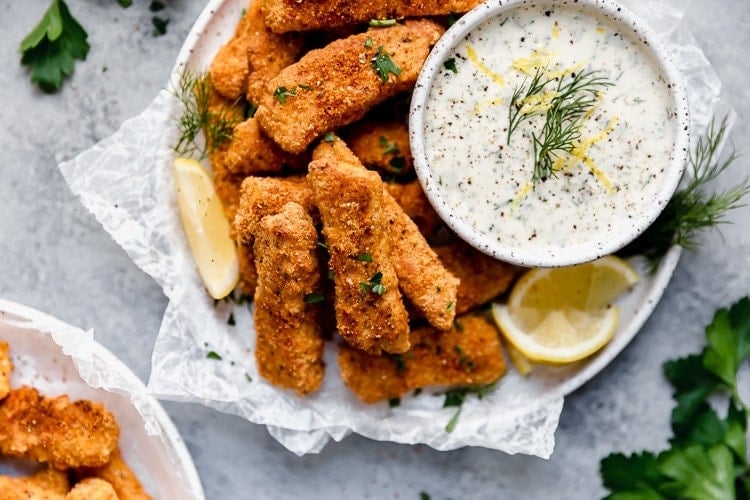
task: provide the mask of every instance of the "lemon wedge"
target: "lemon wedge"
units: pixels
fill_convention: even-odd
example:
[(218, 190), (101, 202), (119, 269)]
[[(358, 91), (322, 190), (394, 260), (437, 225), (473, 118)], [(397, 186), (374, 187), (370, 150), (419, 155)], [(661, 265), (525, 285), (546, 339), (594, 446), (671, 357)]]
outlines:
[(239, 265), (235, 245), (230, 235), (230, 225), (224, 214), (222, 204), (214, 189), (211, 176), (198, 161), (186, 158), (176, 158), (173, 169), (175, 187), (181, 220), (193, 257), (205, 286), (211, 296), (215, 299), (226, 297), (237, 285), (239, 278)]
[(565, 268), (531, 269), (515, 285), (510, 295), (507, 305), (493, 304), (494, 319), (508, 341), (521, 355), (531, 361), (550, 363), (570, 363), (587, 357), (599, 350), (611, 340), (619, 322), (619, 308), (611, 302), (639, 281), (639, 275), (628, 262), (613, 256), (607, 256), (595, 261)]

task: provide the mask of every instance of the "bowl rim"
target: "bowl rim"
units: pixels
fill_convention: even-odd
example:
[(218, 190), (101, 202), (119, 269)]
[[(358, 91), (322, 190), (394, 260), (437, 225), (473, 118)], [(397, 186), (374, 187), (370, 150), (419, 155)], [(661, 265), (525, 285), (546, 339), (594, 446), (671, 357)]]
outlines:
[[(412, 97), (409, 114), (409, 134), (415, 172), (430, 203), (444, 222), (462, 239), (480, 251), (500, 260), (526, 267), (559, 267), (583, 263), (617, 251), (635, 239), (651, 225), (672, 197), (680, 183), (689, 154), (690, 136), (690, 123), (688, 103), (683, 77), (672, 54), (661, 39), (649, 25), (630, 10), (613, 0), (575, 0), (562, 2), (553, 0), (487, 0), (470, 11), (451, 26), (432, 49), (419, 75)], [(675, 133), (673, 146), (660, 188), (652, 202), (642, 204), (643, 210), (639, 213), (640, 223), (625, 225), (618, 231), (612, 232), (586, 242), (561, 248), (525, 249), (498, 243), (496, 239), (483, 236), (464, 221), (453, 216), (451, 208), (443, 197), (444, 189), (436, 182), (431, 182), (431, 169), (427, 161), (424, 142), (424, 114), (433, 84), (451, 50), (479, 25), (490, 19), (526, 5), (564, 7), (571, 7), (589, 11), (594, 15), (603, 15), (615, 24), (629, 29), (630, 36), (644, 43), (638, 44), (652, 59), (665, 78), (674, 108), (673, 126)]]

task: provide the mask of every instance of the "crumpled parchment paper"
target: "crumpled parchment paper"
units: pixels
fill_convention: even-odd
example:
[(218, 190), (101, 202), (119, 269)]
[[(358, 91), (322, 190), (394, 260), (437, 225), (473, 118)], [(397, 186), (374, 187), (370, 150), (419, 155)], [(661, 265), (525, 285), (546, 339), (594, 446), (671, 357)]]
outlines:
[[(201, 500), (204, 496), (201, 484), (187, 449), (166, 413), (147, 393), (146, 388), (132, 372), (93, 339), (93, 331), (84, 331), (34, 310), (8, 301), (0, 300), (0, 341), (8, 341), (14, 369), (11, 378), (11, 388), (26, 385), (34, 387), (47, 396), (68, 395), (71, 400), (86, 399), (101, 402), (114, 414), (120, 429), (120, 446), (124, 457), (137, 474), (146, 489), (156, 498), (179, 500), (187, 498)], [(0, 465), (0, 474), (25, 472), (17, 461), (2, 461)]]
[[(169, 301), (154, 348), (148, 392), (160, 398), (201, 403), (267, 426), (272, 436), (297, 455), (319, 452), (331, 438), (338, 442), (352, 431), (373, 439), (407, 443), (423, 443), (442, 451), (467, 446), (482, 446), (507, 452), (549, 457), (553, 450), (555, 433), (563, 404), (562, 385), (533, 384), (512, 371), (501, 381), (500, 388), (481, 400), (470, 396), (462, 407), (459, 423), (451, 434), (444, 431), (456, 408), (442, 408), (443, 396), (427, 390), (418, 397), (404, 397), (400, 406), (363, 405), (345, 388), (337, 375), (335, 349), (329, 345), (326, 353), (327, 375), (320, 392), (303, 399), (269, 385), (257, 374), (253, 352), (252, 308), (226, 303), (214, 304), (202, 286), (180, 226), (172, 184), (171, 165), (176, 134), (175, 121), (182, 111), (179, 101), (167, 90), (163, 90), (145, 111), (124, 123), (118, 132), (59, 167), (72, 190), (139, 267), (159, 282)], [(667, 40), (685, 79), (690, 104), (693, 138), (702, 133), (713, 115), (723, 106), (720, 97), (721, 83), (691, 34), (680, 23), (686, 7), (684, 0), (651, 1), (623, 0), (622, 4), (636, 12)], [(216, 0), (207, 6), (226, 18), (239, 11), (244, 1)], [(199, 32), (190, 33), (188, 44), (217, 27), (205, 23)], [(206, 358), (209, 350), (220, 354), (221, 360)], [(181, 70), (186, 61), (177, 61), (176, 70)], [(232, 313), (237, 325), (226, 323)], [(232, 30), (231, 25), (224, 30), (224, 40)]]

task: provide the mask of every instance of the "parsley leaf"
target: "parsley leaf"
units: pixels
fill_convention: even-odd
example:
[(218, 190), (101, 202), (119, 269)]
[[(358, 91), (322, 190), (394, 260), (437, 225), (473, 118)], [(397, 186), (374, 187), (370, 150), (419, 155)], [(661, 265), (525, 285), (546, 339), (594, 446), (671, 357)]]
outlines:
[(222, 358), (217, 352), (213, 351), (209, 351), (206, 356), (209, 359), (218, 360), (222, 360)]
[(31, 67), (31, 80), (45, 92), (51, 93), (59, 90), (65, 77), (70, 76), (73, 72), (75, 60), (85, 60), (90, 48), (87, 39), (87, 33), (70, 12), (67, 6), (63, 0), (52, 0), (51, 4), (40, 21), (21, 43), (19, 49), (22, 55), (21, 64)]
[(396, 76), (400, 75), (402, 71), (396, 64), (388, 53), (384, 52), (384, 46), (378, 46), (375, 56), (371, 59), (371, 66), (379, 76), (382, 83), (387, 83), (389, 79), (389, 74)]
[(454, 73), (458, 72), (456, 64), (456, 60), (455, 58), (451, 58), (444, 61), (443, 66), (444, 66), (446, 70), (451, 71)]
[[(613, 454), (602, 460), (600, 471), (604, 484), (611, 492), (608, 499), (664, 499), (668, 498), (715, 499), (748, 498), (750, 494), (750, 468), (747, 455), (748, 408), (740, 398), (737, 389), (737, 373), (741, 364), (750, 357), (750, 298), (743, 298), (728, 309), (720, 309), (706, 328), (707, 347), (700, 354), (666, 362), (664, 366), (664, 374), (675, 389), (673, 396), (677, 404), (672, 414), (672, 428), (675, 436), (670, 440), (670, 448), (657, 455), (645, 452), (627, 457), (621, 454)], [(725, 419), (721, 418), (708, 402), (723, 394), (729, 401)]]
[(132, 4), (132, 0), (117, 0), (117, 2), (121, 7), (126, 8), (131, 6)]
[(162, 18), (158, 16), (153, 16), (151, 20), (154, 28), (153, 31), (153, 35), (154, 37), (165, 35), (167, 32), (167, 27), (171, 19), (166, 18)]

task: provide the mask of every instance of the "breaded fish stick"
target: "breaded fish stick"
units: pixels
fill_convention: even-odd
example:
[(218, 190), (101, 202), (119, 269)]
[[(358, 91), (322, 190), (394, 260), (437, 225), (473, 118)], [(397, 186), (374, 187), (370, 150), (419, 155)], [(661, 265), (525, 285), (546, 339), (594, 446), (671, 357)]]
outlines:
[[(250, 42), (250, 35), (253, 22), (261, 13), (256, 11), (256, 16), (246, 14), (253, 11), (253, 5), (259, 3), (254, 0), (251, 0), (248, 11), (240, 20), (231, 39), (219, 50), (211, 64), (209, 71), (213, 87), (222, 95), (232, 100), (239, 99), (245, 91), (248, 73), (248, 50)], [(259, 12), (259, 7), (255, 8)]]
[[(386, 218), (390, 257), (402, 292), (426, 318), (431, 325), (441, 330), (449, 330), (454, 320), (459, 281), (445, 269), (434, 252), (429, 246), (416, 225), (383, 187), (381, 182), (383, 215)], [(353, 153), (346, 146), (343, 141), (337, 139), (331, 142), (324, 141), (313, 151), (313, 157), (319, 160), (337, 164), (355, 171), (368, 172)]]
[(287, 203), (278, 214), (266, 216), (256, 225), (254, 249), (258, 274), (258, 285), (255, 298), (256, 359), (259, 373), (275, 385), (286, 388), (294, 389), (299, 397), (314, 391), (322, 384), (324, 372), (323, 355), (323, 342), (320, 317), (320, 305), (316, 303), (316, 295), (322, 293), (321, 274), (316, 252), (318, 237), (312, 220), (304, 208), (295, 203)]
[(413, 167), (413, 159), (411, 154), (408, 130), (405, 124), (398, 122), (367, 122), (360, 124), (355, 124), (351, 130), (344, 137), (345, 142), (364, 165), (387, 174), (405, 174), (411, 171)]
[(415, 223), (424, 237), (428, 240), (437, 229), (441, 222), (439, 215), (435, 211), (429, 202), (418, 180), (414, 180), (405, 184), (395, 183), (386, 183), (386, 189), (390, 195), (394, 198), (404, 211)]
[(65, 500), (67, 493), (59, 493), (47, 489), (33, 482), (27, 477), (18, 477), (0, 476), (0, 497), (4, 500)]
[(457, 301), (457, 314), (462, 314), (495, 298), (506, 291), (515, 274), (516, 269), (512, 265), (496, 260), (477, 250), (460, 240), (456, 239), (449, 245), (434, 248), (440, 260), (448, 270), (460, 279)]
[(312, 191), (307, 185), (306, 177), (290, 177), (282, 178), (260, 177), (246, 177), (243, 183), (242, 194), (237, 194), (238, 201), (234, 203), (238, 208), (234, 210), (233, 220), (233, 233), (238, 245), (238, 253), (240, 268), (242, 293), (253, 297), (257, 284), (257, 275), (254, 256), (252, 230), (262, 217), (278, 213), (287, 202), (293, 201), (301, 205), (317, 218)]
[(95, 468), (85, 468), (78, 471), (76, 475), (80, 478), (84, 478), (84, 482), (95, 479), (102, 480), (110, 484), (119, 499), (138, 500), (149, 500), (152, 498), (146, 492), (138, 478), (122, 457), (120, 450), (116, 449), (112, 456), (111, 460), (104, 466)]
[(112, 414), (99, 403), (83, 400), (72, 402), (65, 396), (53, 398), (44, 397), (35, 389), (27, 387), (10, 390), (7, 397), (0, 402), (0, 453), (11, 456), (43, 462), (60, 469), (88, 466), (101, 466), (108, 462), (117, 445), (119, 429)]
[[(256, 116), (264, 131), (285, 150), (294, 153), (301, 153), (316, 138), (328, 131), (356, 121), (375, 105), (396, 94), (412, 88), (431, 47), (443, 33), (443, 28), (431, 20), (415, 20), (387, 28), (375, 29), (332, 42), (324, 48), (310, 51), (296, 63), (286, 68), (268, 83), (266, 96), (260, 103)], [(383, 80), (374, 67), (373, 59), (379, 55), (383, 58), (389, 56), (398, 68), (398, 74), (386, 72)]]
[(220, 148), (223, 155), (222, 161), (227, 170), (232, 174), (245, 176), (261, 174), (278, 174), (288, 169), (300, 171), (305, 169), (310, 159), (304, 155), (294, 155), (284, 151), (261, 130), (254, 117), (238, 124), (234, 128), (232, 136), (228, 143)]
[(390, 256), (387, 222), (383, 209), (383, 189), (379, 176), (373, 171), (318, 159), (310, 164), (308, 176), (323, 223), (323, 234), (330, 254), (329, 267), (334, 274), (336, 328), (347, 343), (355, 347), (372, 353), (389, 352), (396, 353), (406, 351), (409, 347), (408, 317), (398, 287), (398, 282)]
[(342, 380), (363, 402), (370, 403), (401, 396), (411, 390), (435, 385), (462, 386), (484, 385), (497, 381), (505, 372), (505, 365), (497, 330), (482, 316), (468, 315), (457, 318), (455, 326), (448, 331), (440, 331), (430, 327), (418, 328), (411, 332), (411, 349), (400, 356), (376, 356), (342, 345), (338, 357)]
[(262, 0), (252, 0), (245, 15), (248, 19), (249, 26), (248, 33), (247, 53), (248, 71), (246, 94), (247, 100), (255, 104), (259, 103), (265, 93), (268, 81), (277, 75), (281, 70), (295, 62), (303, 46), (304, 41), (302, 36), (297, 33), (276, 34), (266, 27), (262, 10)]
[(112, 485), (108, 482), (104, 480), (96, 478), (89, 478), (77, 483), (73, 489), (66, 495), (65, 500), (116, 500), (123, 499), (134, 500), (139, 497), (118, 495)]
[(313, 192), (305, 176), (292, 176), (283, 178), (265, 177), (247, 177), (242, 184), (242, 192), (237, 213), (234, 220), (234, 230), (237, 240), (246, 244), (252, 244), (253, 234), (257, 225), (264, 216), (277, 214), (289, 202), (293, 202), (303, 207), (306, 213), (312, 217), (314, 225), (318, 222), (319, 217)]
[(6, 342), (0, 342), (0, 400), (4, 399), (8, 394), (10, 390), (10, 376), (13, 369), (13, 366), (9, 356), (9, 344)]
[(466, 12), (481, 2), (481, 0), (382, 0), (378, 1), (346, 0), (264, 0), (265, 18), (266, 25), (275, 32), (299, 31), (321, 29), (327, 29), (355, 24), (365, 23), (373, 19), (387, 19), (441, 15)]

